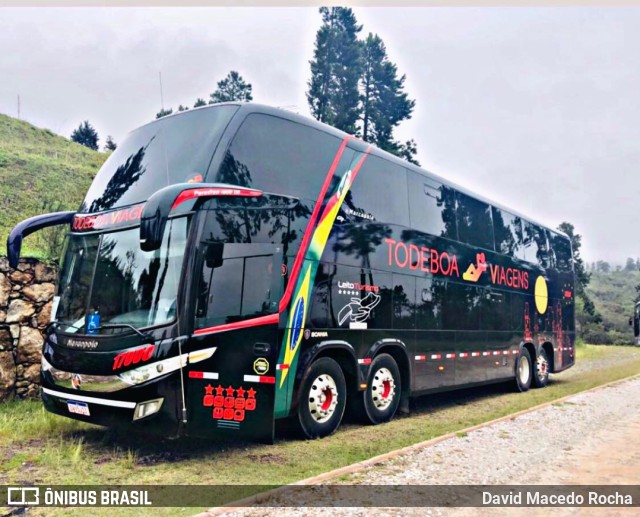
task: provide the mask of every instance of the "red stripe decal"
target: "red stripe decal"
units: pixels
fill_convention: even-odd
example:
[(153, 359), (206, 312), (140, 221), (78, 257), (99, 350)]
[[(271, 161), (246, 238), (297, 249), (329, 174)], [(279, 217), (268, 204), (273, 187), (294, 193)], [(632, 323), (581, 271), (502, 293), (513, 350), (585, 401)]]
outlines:
[(238, 322), (200, 329), (194, 330), (194, 335), (201, 335), (213, 333), (252, 327), (279, 323), (279, 314), (273, 314), (271, 315), (263, 316)]
[(277, 370), (282, 370), (289, 369), (289, 364), (277, 364), (276, 367)]
[(362, 359), (358, 359), (358, 363), (366, 365), (371, 364), (372, 360), (371, 358), (364, 358)]
[(260, 383), (273, 384), (275, 384), (275, 377), (273, 376), (260, 376)]
[(286, 290), (279, 304), (279, 312), (283, 312), (287, 307), (291, 297), (299, 272), (301, 268), (316, 220), (323, 200), (329, 187), (332, 178), (348, 142), (352, 137), (348, 135), (343, 141), (334, 158), (334, 160), (328, 172), (306, 229), (297, 255), (293, 265)]
[(204, 372), (192, 371), (190, 371), (189, 374), (189, 378), (204, 378)]

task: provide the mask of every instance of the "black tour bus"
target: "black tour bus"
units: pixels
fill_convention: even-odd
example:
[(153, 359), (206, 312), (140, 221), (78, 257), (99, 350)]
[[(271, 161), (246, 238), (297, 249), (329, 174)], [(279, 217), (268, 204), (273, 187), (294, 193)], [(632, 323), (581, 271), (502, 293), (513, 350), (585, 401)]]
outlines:
[(39, 215), (16, 225), (8, 239), (9, 262), (16, 267), (23, 237), (39, 229), (56, 224), (70, 224), (42, 358), (42, 398), (48, 411), (104, 426), (132, 426), (169, 435), (213, 436), (234, 435), (267, 441), (273, 438), (275, 420), (291, 417), (309, 438), (325, 436), (337, 429), (346, 410), (373, 424), (389, 421), (398, 410), (407, 412), (411, 396), (513, 379), (517, 390), (546, 386), (549, 375), (574, 365), (574, 294), (572, 252), (568, 238), (333, 128), (285, 111), (254, 104), (227, 103), (191, 110), (157, 120), (131, 132), (100, 169), (78, 211)]

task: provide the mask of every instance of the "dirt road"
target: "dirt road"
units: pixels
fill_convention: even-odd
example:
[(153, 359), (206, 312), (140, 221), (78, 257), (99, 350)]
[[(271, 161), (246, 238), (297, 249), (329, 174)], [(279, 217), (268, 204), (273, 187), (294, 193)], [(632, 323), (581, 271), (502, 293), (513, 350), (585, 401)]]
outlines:
[[(376, 465), (339, 479), (339, 484), (404, 485), (442, 485), (517, 484), (530, 485), (571, 484), (592, 485), (615, 484), (640, 484), (640, 379), (636, 378), (590, 392), (576, 395), (565, 401), (510, 419), (501, 421)], [(549, 515), (576, 516), (581, 515), (616, 516), (640, 515), (640, 508), (630, 508), (404, 508), (376, 508), (375, 515), (430, 515), (463, 517), (474, 516)], [(234, 512), (233, 515), (326, 515), (326, 508), (292, 508), (250, 509)], [(331, 515), (371, 515), (371, 508), (331, 508)]]

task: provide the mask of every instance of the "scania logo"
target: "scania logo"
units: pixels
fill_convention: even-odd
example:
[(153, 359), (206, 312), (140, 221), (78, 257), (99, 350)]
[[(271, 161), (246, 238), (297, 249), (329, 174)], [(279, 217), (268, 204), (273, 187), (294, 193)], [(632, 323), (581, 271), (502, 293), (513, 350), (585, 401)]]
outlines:
[(78, 374), (73, 374), (73, 375), (71, 379), (71, 384), (74, 389), (79, 390), (81, 387), (81, 381), (82, 383), (81, 376)]

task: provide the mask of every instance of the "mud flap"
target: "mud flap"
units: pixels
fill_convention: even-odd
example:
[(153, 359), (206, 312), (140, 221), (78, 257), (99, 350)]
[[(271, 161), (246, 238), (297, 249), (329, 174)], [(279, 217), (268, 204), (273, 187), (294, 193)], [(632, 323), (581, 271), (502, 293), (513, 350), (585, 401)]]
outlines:
[(214, 436), (238, 438), (268, 443), (272, 443), (274, 438), (274, 415), (275, 385), (271, 383), (257, 382), (245, 379), (258, 376), (243, 376), (246, 378), (233, 380), (229, 378), (214, 379), (198, 378), (201, 372), (192, 370), (188, 375), (189, 408), (188, 413), (188, 434), (193, 436), (208, 437)]

